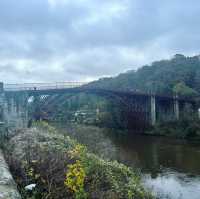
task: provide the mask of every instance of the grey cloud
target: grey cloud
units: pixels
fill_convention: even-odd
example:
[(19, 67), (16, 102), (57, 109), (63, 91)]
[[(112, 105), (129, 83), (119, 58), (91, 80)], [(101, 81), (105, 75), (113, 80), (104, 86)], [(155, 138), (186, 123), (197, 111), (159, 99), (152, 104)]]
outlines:
[(187, 1), (175, 0), (162, 1), (158, 0), (146, 1), (148, 0), (75, 0), (52, 0), (56, 3), (51, 5), (48, 0), (22, 0), (18, 1), (12, 0), (0, 0), (0, 78), (4, 81), (23, 81), (27, 82), (32, 81), (64, 81), (94, 79), (103, 76), (114, 75), (127, 69), (134, 69), (157, 59), (167, 58), (176, 53), (183, 53), (190, 55), (195, 53), (198, 54), (199, 48), (198, 44), (199, 40), (200, 28), (198, 22), (200, 15), (200, 4), (198, 0)]

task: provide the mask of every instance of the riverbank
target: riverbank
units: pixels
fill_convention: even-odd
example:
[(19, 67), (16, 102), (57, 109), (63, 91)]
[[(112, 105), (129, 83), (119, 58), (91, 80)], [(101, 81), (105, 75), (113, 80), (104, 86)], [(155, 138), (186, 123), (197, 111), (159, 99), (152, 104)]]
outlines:
[[(87, 148), (69, 137), (58, 133), (56, 129), (45, 123), (38, 123), (34, 128), (17, 131), (14, 136), (7, 141), (5, 149), (6, 151), (6, 158), (23, 198), (50, 198), (54, 199), (67, 198), (74, 198), (79, 199), (88, 198), (111, 199), (130, 198), (145, 199), (152, 198), (152, 195), (142, 187), (139, 173), (128, 167), (115, 161), (108, 161), (100, 158), (87, 150)], [(35, 190), (31, 193), (27, 193), (24, 189), (24, 187), (30, 184), (36, 184)]]
[(176, 138), (188, 140), (193, 140), (200, 141), (200, 124), (199, 119), (195, 119), (191, 118), (191, 119), (175, 121), (167, 122), (158, 124), (153, 127), (152, 128), (152, 129), (146, 131), (145, 134), (147, 135), (162, 136)]

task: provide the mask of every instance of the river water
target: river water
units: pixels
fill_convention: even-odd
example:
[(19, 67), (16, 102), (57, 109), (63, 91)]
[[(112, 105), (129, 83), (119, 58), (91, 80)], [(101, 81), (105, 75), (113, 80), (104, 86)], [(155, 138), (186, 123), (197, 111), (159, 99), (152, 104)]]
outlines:
[(103, 129), (95, 127), (72, 125), (59, 125), (58, 127), (62, 133), (66, 133), (75, 138), (80, 142), (86, 145), (93, 152), (105, 158), (111, 159), (115, 159), (129, 166), (140, 169), (142, 173), (142, 179), (145, 186), (154, 192), (157, 197), (163, 199), (200, 199), (200, 144), (181, 140), (159, 137), (136, 135), (129, 131), (129, 136), (123, 132), (109, 129)]

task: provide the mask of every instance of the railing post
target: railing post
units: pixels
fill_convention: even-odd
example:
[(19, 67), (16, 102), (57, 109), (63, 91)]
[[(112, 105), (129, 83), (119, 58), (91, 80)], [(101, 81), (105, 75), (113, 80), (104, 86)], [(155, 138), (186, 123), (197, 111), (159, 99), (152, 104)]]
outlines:
[(150, 102), (151, 100), (150, 110), (151, 108), (151, 124), (153, 127), (156, 123), (156, 102), (155, 95), (151, 95), (150, 100), (151, 98)]

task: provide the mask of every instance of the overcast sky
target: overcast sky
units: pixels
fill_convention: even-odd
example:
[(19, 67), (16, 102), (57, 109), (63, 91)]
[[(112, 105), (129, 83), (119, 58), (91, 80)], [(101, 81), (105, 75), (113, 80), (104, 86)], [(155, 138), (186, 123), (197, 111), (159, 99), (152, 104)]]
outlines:
[(163, 58), (169, 58), (178, 53), (189, 55), (200, 54), (200, 0), (105, 0), (0, 0), (0, 80), (8, 83), (23, 82), (44, 82), (67, 81), (89, 81), (104, 76), (111, 76), (132, 69), (136, 69), (141, 66)]

